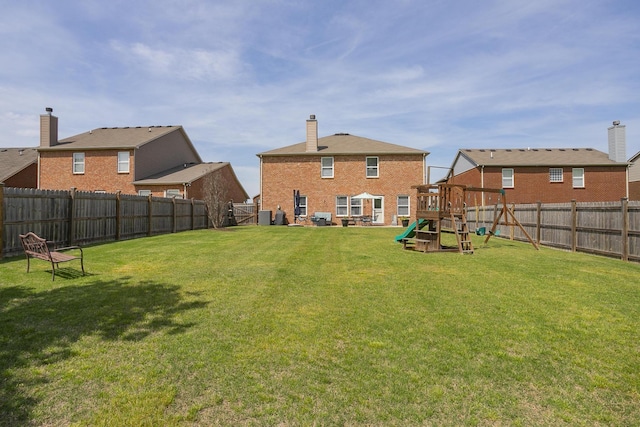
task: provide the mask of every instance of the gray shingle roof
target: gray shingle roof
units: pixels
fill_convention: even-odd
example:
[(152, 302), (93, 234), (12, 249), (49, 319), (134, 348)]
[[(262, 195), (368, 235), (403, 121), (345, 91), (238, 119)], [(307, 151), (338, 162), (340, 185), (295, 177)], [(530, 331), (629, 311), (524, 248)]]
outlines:
[(99, 128), (90, 131), (59, 140), (59, 144), (52, 147), (40, 147), (39, 150), (64, 150), (81, 149), (85, 150), (89, 149), (125, 149), (136, 148), (167, 134), (173, 132), (182, 130), (182, 126), (147, 126), (143, 127)]
[(217, 162), (215, 163), (204, 163), (183, 165), (148, 177), (134, 182), (135, 185), (160, 185), (179, 184), (190, 183), (213, 171), (220, 169), (230, 164), (229, 162)]
[(628, 163), (620, 163), (610, 160), (608, 154), (591, 148), (555, 148), (551, 149), (539, 148), (533, 148), (531, 149), (460, 149), (459, 154), (465, 157), (478, 166), (482, 165), (485, 166), (598, 166), (625, 165)]
[(0, 148), (0, 182), (5, 180), (16, 174), (32, 164), (37, 163), (37, 148)]
[(303, 155), (319, 155), (323, 156), (328, 155), (365, 154), (419, 154), (428, 155), (428, 152), (412, 148), (384, 142), (348, 134), (337, 134), (324, 137), (318, 139), (318, 152), (306, 152), (306, 142), (296, 144), (264, 152), (258, 154), (258, 156), (280, 156)]

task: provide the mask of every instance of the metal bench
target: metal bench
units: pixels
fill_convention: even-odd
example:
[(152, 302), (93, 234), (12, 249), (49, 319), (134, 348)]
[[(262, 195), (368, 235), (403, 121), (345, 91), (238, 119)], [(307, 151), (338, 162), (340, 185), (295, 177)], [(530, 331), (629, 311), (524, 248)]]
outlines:
[[(85, 275), (83, 260), (83, 252), (81, 247), (77, 246), (73, 246), (61, 248), (56, 248), (54, 251), (50, 250), (49, 245), (46, 239), (41, 238), (31, 231), (25, 235), (19, 235), (23, 248), (27, 258), (27, 274), (30, 269), (30, 259), (34, 258), (50, 262), (52, 267), (52, 281), (55, 280), (55, 270), (59, 263), (75, 260), (80, 260), (82, 274)], [(79, 256), (63, 253), (61, 252), (68, 250), (79, 250)]]

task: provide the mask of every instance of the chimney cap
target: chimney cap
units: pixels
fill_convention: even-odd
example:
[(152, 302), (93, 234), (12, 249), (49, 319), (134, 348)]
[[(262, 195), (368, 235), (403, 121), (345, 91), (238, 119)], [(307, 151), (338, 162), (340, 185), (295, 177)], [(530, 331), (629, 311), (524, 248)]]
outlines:
[(316, 118), (315, 114), (311, 114), (313, 115), (310, 115), (310, 120), (315, 120)]
[(615, 126), (616, 126), (620, 125), (620, 121), (618, 120), (614, 120), (612, 124)]

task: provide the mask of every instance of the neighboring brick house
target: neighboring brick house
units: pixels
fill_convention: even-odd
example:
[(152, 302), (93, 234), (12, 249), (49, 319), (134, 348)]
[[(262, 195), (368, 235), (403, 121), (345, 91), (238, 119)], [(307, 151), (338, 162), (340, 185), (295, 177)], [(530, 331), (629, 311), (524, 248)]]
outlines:
[(33, 188), (37, 188), (38, 153), (36, 148), (2, 148), (0, 151), (0, 182), (4, 183), (4, 187)]
[(639, 152), (629, 159), (630, 166), (629, 169), (629, 200), (633, 200), (637, 201), (640, 200), (640, 152)]
[[(260, 209), (275, 212), (279, 206), (285, 211), (288, 222), (294, 222), (294, 209), (293, 190), (299, 190), (301, 198), (301, 217), (307, 218), (318, 212), (328, 212), (332, 214), (332, 223), (340, 223), (341, 218), (371, 215), (374, 224), (392, 224), (394, 218), (412, 216), (416, 193), (412, 186), (425, 183), (425, 159), (429, 152), (343, 133), (318, 138), (318, 126), (314, 115), (307, 122), (305, 142), (292, 145), (257, 154), (260, 160)], [(352, 197), (366, 192), (372, 195), (373, 199), (358, 199)]]
[(84, 191), (150, 195), (164, 197), (202, 198), (202, 183), (206, 176), (223, 177), (228, 193), (235, 201), (243, 202), (249, 197), (238, 180), (229, 163), (203, 163), (182, 126), (168, 126), (100, 128), (61, 140), (57, 139), (58, 118), (50, 114), (40, 115), (41, 133), (39, 155), (38, 187), (42, 189), (66, 189), (73, 188)]
[[(446, 181), (452, 184), (462, 184), (476, 187), (505, 188), (508, 203), (562, 203), (574, 200), (581, 202), (593, 202), (616, 201), (628, 196), (628, 164), (625, 160), (625, 127), (616, 121), (608, 130), (609, 142), (609, 154), (590, 148), (545, 149), (541, 148), (525, 149), (462, 149), (458, 151)], [(483, 203), (491, 203), (487, 199)]]
[(250, 197), (240, 184), (229, 162), (218, 162), (215, 163), (186, 164), (134, 182), (138, 194), (145, 195), (176, 194), (180, 190), (190, 198), (205, 200), (205, 192), (220, 190), (214, 187), (224, 187), (224, 196), (227, 201), (243, 203)]

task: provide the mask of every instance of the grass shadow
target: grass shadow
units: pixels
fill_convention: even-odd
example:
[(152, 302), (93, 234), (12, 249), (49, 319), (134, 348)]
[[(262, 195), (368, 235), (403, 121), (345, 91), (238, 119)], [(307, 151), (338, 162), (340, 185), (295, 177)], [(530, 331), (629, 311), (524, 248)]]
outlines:
[(193, 325), (176, 322), (175, 317), (185, 311), (205, 306), (207, 302), (195, 301), (185, 302), (178, 286), (149, 281), (136, 283), (130, 277), (111, 281), (97, 281), (85, 286), (69, 286), (38, 292), (26, 287), (15, 286), (0, 288), (0, 415), (0, 426), (24, 425), (29, 423), (32, 408), (38, 403), (28, 392), (30, 388), (47, 381), (37, 376), (23, 378), (19, 373), (29, 369), (34, 371), (41, 366), (73, 357), (72, 345), (85, 336), (97, 336), (104, 340), (142, 340), (152, 333), (160, 331), (171, 334), (181, 333)]

